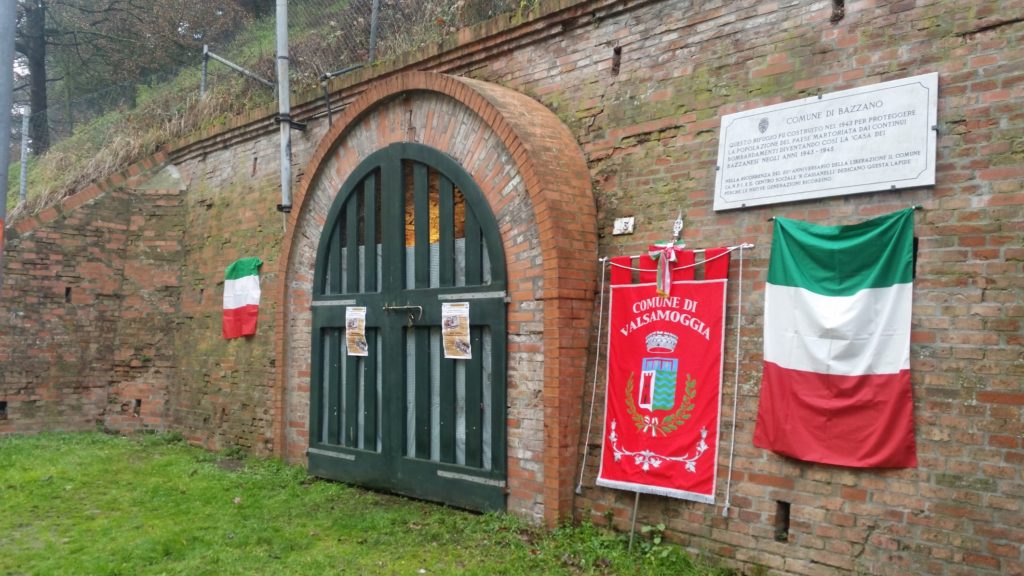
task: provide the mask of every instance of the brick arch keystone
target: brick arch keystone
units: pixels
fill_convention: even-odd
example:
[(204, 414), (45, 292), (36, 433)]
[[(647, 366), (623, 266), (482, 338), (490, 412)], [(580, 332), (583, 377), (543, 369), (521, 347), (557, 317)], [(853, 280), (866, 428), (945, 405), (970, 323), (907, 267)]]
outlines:
[[(288, 294), (296, 243), (296, 228), (312, 190), (325, 175), (324, 168), (348, 132), (375, 109), (403, 95), (429, 91), (452, 99), (476, 113), (504, 146), (520, 176), (532, 207), (541, 253), (541, 297), (543, 304), (543, 478), (535, 496), (543, 500), (543, 518), (550, 526), (571, 516), (579, 423), (598, 266), (596, 210), (587, 163), (569, 129), (545, 106), (521, 93), (483, 81), (426, 72), (407, 72), (376, 81), (348, 106), (321, 141), (307, 166), (306, 177), (297, 190), (282, 248), (284, 270), (279, 274), (276, 288), (281, 304), (277, 309), (278, 334), (276, 344), (278, 367), (274, 425), (275, 453), (286, 453), (286, 411)], [(506, 200), (495, 190), (484, 190), (485, 197), (496, 215)], [(513, 230), (502, 229), (502, 241), (508, 254)], [(509, 284), (512, 303), (521, 297)], [(510, 270), (510, 283), (516, 281)]]

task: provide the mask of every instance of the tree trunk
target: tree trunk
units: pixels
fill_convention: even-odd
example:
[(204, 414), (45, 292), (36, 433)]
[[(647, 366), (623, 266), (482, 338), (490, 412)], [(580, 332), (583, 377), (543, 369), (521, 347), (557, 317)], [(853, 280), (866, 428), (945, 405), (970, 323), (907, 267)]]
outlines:
[(29, 132), (34, 153), (40, 154), (46, 151), (50, 144), (47, 116), (47, 73), (46, 66), (45, 5), (41, 0), (37, 2), (30, 2), (25, 5), (26, 15), (22, 36), (24, 49), (22, 52), (26, 59), (29, 73), (29, 82), (31, 115)]

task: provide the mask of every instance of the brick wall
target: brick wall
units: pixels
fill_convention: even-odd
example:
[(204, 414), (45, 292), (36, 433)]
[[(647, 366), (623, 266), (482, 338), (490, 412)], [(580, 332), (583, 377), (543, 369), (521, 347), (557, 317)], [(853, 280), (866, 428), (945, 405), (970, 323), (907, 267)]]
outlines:
[[(415, 68), (464, 76), (507, 87), (533, 97), (561, 119), (584, 150), (594, 191), (600, 257), (640, 252), (650, 241), (662, 240), (679, 210), (687, 215), (685, 240), (694, 247), (750, 242), (758, 246), (746, 254), (742, 303), (736, 281), (729, 288), (729, 311), (741, 306), (738, 413), (732, 414), (736, 318), (729, 313), (722, 438), (737, 423), (730, 514), (724, 519), (719, 507), (643, 495), (637, 524), (666, 523), (669, 538), (743, 568), (795, 574), (1024, 574), (1024, 415), (1024, 248), (1024, 1), (987, 2), (847, 0), (844, 17), (833, 23), (830, 1), (543, 1), (540, 14), (521, 23), (496, 20), (463, 32), (460, 45), (443, 45), (333, 81), (334, 101), (349, 105), (385, 79)], [(267, 110), (175, 147), (172, 159), (182, 172), (180, 274), (175, 288), (169, 262), (151, 264), (170, 281), (168, 290), (136, 289), (140, 297), (121, 293), (121, 277), (152, 249), (127, 244), (153, 224), (132, 228), (132, 194), (112, 189), (90, 203), (42, 214), (9, 242), (0, 314), (0, 390), (10, 405), (0, 431), (89, 427), (144, 393), (120, 382), (171, 382), (143, 411), (164, 399), (165, 423), (207, 447), (244, 446), (262, 454), (273, 449), (277, 433), (289, 432), (276, 449), (297, 457), (306, 418), (301, 400), (274, 388), (279, 380), (301, 393), (302, 364), (281, 366), (283, 345), (297, 359), (308, 353), (302, 316), (284, 319), (286, 234), (276, 212), (276, 129)], [(772, 214), (838, 225), (911, 205), (924, 206), (916, 216), (920, 246), (914, 299), (912, 361), (919, 467), (911, 470), (855, 470), (799, 463), (753, 447), (751, 439), (760, 383), (761, 313)], [(932, 71), (940, 73), (937, 186), (714, 214), (710, 208), (721, 114)], [(561, 359), (586, 373), (571, 386), (554, 388), (549, 374), (537, 382), (535, 363), (549, 359), (535, 350), (517, 366), (548, 394), (524, 408), (549, 411), (543, 438), (589, 456), (582, 494), (572, 502), (563, 485), (578, 459), (562, 453), (540, 467), (546, 481), (515, 497), (517, 510), (537, 518), (537, 507), (571, 505), (578, 517), (627, 528), (633, 495), (594, 487), (598, 439), (577, 432), (589, 406), (589, 384), (605, 353), (591, 345), (587, 353)], [(223, 266), (238, 256), (259, 256), (266, 262), (260, 332), (252, 339), (225, 342), (218, 337)], [(161, 329), (172, 331), (172, 361), (157, 360), (166, 342), (117, 337), (123, 300), (146, 300), (147, 318), (176, 299), (179, 313)], [(320, 99), (300, 98), (295, 112), (311, 129), (295, 136), (294, 163), (299, 181), (327, 128)], [(586, 326), (578, 316), (598, 317), (594, 307), (545, 316), (544, 339), (564, 328)], [(788, 542), (773, 539), (778, 501), (792, 504)], [(612, 238), (612, 220), (635, 215), (638, 234)], [(723, 499), (729, 452), (723, 443), (719, 465), (719, 500)], [(302, 305), (300, 285), (290, 303)], [(600, 388), (595, 418), (602, 416)]]
[(167, 430), (168, 394), (178, 379), (178, 356), (174, 347), (175, 330), (180, 324), (181, 283), (183, 250), (182, 242), (185, 232), (182, 189), (132, 189), (131, 201), (127, 215), (127, 241), (124, 253), (124, 268), (120, 292), (121, 300), (115, 333), (111, 379), (106, 406), (105, 425), (112, 429), (126, 431), (145, 429)]
[[(669, 2), (610, 7), (606, 17), (516, 51), (499, 63), (472, 73), (538, 97), (571, 127), (587, 153), (596, 191), (602, 256), (641, 252), (648, 242), (664, 239), (678, 209), (687, 215), (686, 241), (695, 247), (751, 242), (758, 246), (746, 260), (732, 508), (727, 520), (716, 507), (642, 496), (638, 524), (665, 522), (675, 540), (748, 567), (758, 565), (793, 574), (865, 573), (1002, 574), (1022, 572), (1024, 482), (1021, 475), (1024, 362), (1021, 327), (1024, 145), (1024, 32), (1021, 1), (954, 7), (952, 3), (847, 2), (845, 18), (832, 25), (830, 3)], [(825, 223), (852, 222), (913, 204), (924, 205), (917, 218), (920, 243), (913, 325), (912, 365), (920, 467), (914, 470), (864, 471), (798, 463), (753, 447), (751, 440), (758, 399), (764, 275), (770, 236), (769, 216), (780, 215)], [(734, 111), (931, 71), (940, 73), (938, 183), (934, 188), (881, 193), (718, 214), (711, 212), (719, 117)], [(603, 524), (608, 511), (619, 528), (627, 528), (633, 495), (592, 487), (599, 445), (593, 436), (585, 449), (590, 458), (582, 497), (575, 502), (580, 516)], [(729, 317), (723, 439), (730, 439), (735, 318)], [(777, 542), (773, 537), (777, 501), (792, 503), (789, 541)], [(628, 237), (608, 237), (614, 217), (637, 216), (639, 233)], [(718, 477), (724, 481), (728, 454), (724, 445)], [(737, 287), (730, 286), (730, 305), (735, 312)], [(595, 417), (602, 415), (600, 389)]]
[(14, 233), (9, 233), (5, 250), (5, 266), (0, 314), (5, 324), (0, 332), (0, 400), (7, 402), (7, 420), (0, 420), (0, 432), (58, 429), (80, 430), (102, 425), (107, 401), (107, 389), (110, 378), (110, 358), (114, 355), (127, 232), (128, 195), (119, 190), (103, 194), (102, 200), (89, 203), (65, 215), (53, 207), (44, 211), (36, 222), (20, 221)]
[[(188, 190), (184, 205), (186, 234), (184, 238), (181, 289), (181, 315), (176, 320), (171, 343), (177, 360), (178, 378), (169, 391), (170, 424), (192, 442), (212, 449), (243, 448), (265, 456), (273, 451), (274, 387), (279, 363), (274, 350), (278, 330), (276, 319), (280, 298), (275, 289), (280, 272), (280, 258), (285, 219), (275, 208), (280, 201), (278, 138), (269, 136), (258, 139), (234, 138), (214, 149), (200, 153), (179, 152), (174, 159)], [(221, 338), (222, 299), (225, 268), (237, 258), (257, 256), (264, 262), (260, 272), (262, 292), (258, 328), (255, 336), (229, 340)], [(295, 171), (299, 173), (326, 126), (322, 122), (305, 133), (295, 132), (293, 142)]]
[(231, 340), (221, 339), (222, 298), (225, 267), (238, 258), (255, 256), (262, 259), (261, 283), (274, 276), (279, 233), (272, 228), (276, 222), (274, 205), (277, 165), (273, 140), (267, 139), (259, 142), (248, 142), (177, 164), (189, 188), (185, 211), (188, 232), (184, 240), (184, 264), (182, 272), (182, 314), (172, 343), (177, 358), (180, 377), (171, 391), (171, 421), (190, 441), (212, 449), (222, 449), (240, 446), (262, 453), (268, 452), (263, 438), (268, 400), (267, 390), (274, 326), (267, 322), (274, 304), (265, 297), (261, 303), (260, 323), (256, 336)]
[(124, 431), (165, 428), (166, 397), (176, 369), (170, 344), (178, 313), (178, 292), (183, 224), (180, 190), (152, 189), (145, 185), (165, 158), (162, 154), (130, 167), (124, 174), (89, 187), (32, 217), (19, 218), (5, 246), (5, 271), (0, 313), (5, 322), (0, 333), (0, 400), (6, 403), (6, 419), (0, 419), (0, 433), (104, 428)]

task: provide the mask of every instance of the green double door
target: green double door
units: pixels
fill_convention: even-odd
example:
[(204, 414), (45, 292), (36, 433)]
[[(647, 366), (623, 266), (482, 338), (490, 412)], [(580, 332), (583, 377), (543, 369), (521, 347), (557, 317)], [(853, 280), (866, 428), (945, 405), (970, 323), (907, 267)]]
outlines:
[[(415, 144), (394, 144), (371, 155), (349, 177), (331, 207), (319, 242), (313, 292), (308, 466), (318, 476), (476, 510), (503, 510), (506, 502), (506, 276), (504, 255), (495, 219), (477, 186), (454, 160), (435, 149)], [(442, 331), (442, 306), (446, 303), (469, 303), (469, 359), (445, 358)], [(345, 329), (348, 310), (366, 309), (364, 330), (354, 321)], [(365, 334), (365, 355), (351, 355), (349, 348), (362, 353), (358, 333)]]

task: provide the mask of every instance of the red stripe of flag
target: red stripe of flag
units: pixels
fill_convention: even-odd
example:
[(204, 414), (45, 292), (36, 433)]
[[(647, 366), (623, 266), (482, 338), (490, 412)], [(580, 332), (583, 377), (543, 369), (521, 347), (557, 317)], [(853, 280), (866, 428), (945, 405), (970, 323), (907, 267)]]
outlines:
[(251, 335), (255, 334), (257, 324), (259, 305), (247, 305), (237, 308), (223, 310), (223, 322), (222, 327), (223, 337), (227, 339)]
[[(917, 463), (913, 422), (913, 405), (909, 369), (894, 374), (845, 376), (787, 369), (766, 361), (753, 445), (801, 460), (856, 467), (915, 467)], [(786, 416), (782, 418), (765, 417), (772, 414)]]

